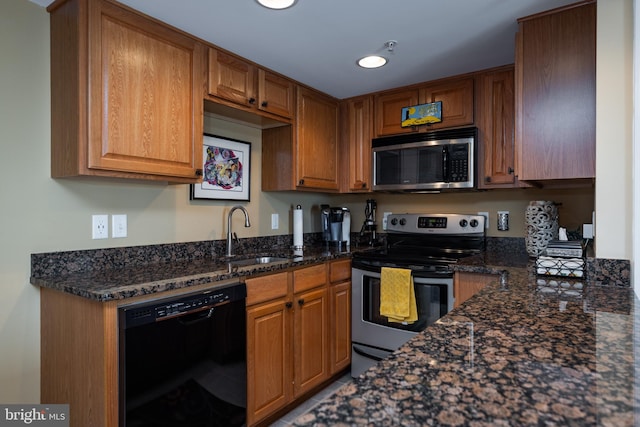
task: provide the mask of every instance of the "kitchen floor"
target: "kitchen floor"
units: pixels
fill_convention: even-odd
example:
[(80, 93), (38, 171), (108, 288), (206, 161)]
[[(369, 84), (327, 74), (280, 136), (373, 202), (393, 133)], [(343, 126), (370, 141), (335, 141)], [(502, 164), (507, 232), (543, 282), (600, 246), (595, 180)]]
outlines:
[(271, 427), (281, 427), (290, 426), (296, 418), (312, 409), (324, 399), (332, 394), (344, 385), (352, 381), (351, 375), (347, 372), (346, 374), (325, 388), (293, 410), (272, 424)]

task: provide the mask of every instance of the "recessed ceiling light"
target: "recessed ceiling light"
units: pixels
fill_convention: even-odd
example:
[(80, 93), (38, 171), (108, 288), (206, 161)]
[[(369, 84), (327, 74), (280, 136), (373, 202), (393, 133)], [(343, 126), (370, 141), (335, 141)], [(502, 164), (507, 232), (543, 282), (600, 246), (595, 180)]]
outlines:
[(257, 0), (258, 3), (263, 6), (267, 8), (274, 9), (279, 9), (277, 10), (289, 8), (295, 4), (297, 0)]
[(372, 56), (367, 56), (360, 59), (357, 62), (360, 67), (367, 68), (377, 68), (381, 67), (387, 63), (387, 59), (381, 56), (375, 55), (370, 55)]

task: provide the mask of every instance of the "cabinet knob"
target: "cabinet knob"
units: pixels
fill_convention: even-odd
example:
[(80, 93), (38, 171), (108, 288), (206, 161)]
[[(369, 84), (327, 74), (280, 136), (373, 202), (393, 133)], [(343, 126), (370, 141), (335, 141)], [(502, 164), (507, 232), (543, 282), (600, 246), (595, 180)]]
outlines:
[(485, 176), (485, 182), (490, 183), (491, 181), (491, 177), (489, 176)]
[(268, 102), (267, 101), (263, 101), (261, 104), (262, 107), (266, 108), (268, 106)]
[(290, 309), (291, 307), (292, 309), (293, 303), (289, 301), (290, 302), (286, 302), (285, 306), (287, 306), (285, 307)]
[(304, 179), (300, 179), (299, 181), (299, 185), (302, 185), (300, 186), (304, 185)]
[(248, 103), (253, 105), (254, 103), (255, 105), (256, 99), (252, 97), (253, 98), (249, 98), (248, 102), (250, 102)]
[(299, 299), (298, 302), (299, 306), (300, 306), (304, 305), (304, 301), (305, 303), (304, 299)]
[(508, 174), (512, 174), (514, 173), (514, 169), (512, 167), (508, 167)]
[(365, 182), (362, 183), (362, 188), (365, 189), (367, 188), (367, 183)]
[(199, 176), (197, 177), (203, 176), (203, 169), (196, 169), (195, 172), (195, 176)]

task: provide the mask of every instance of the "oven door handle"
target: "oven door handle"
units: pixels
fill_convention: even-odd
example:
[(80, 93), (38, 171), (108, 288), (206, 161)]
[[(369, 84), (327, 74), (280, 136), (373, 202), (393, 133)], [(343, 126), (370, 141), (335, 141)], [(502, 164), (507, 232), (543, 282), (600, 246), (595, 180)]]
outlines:
[(359, 355), (372, 360), (379, 361), (384, 360), (384, 358), (370, 354), (366, 352), (354, 345), (352, 348), (355, 353)]

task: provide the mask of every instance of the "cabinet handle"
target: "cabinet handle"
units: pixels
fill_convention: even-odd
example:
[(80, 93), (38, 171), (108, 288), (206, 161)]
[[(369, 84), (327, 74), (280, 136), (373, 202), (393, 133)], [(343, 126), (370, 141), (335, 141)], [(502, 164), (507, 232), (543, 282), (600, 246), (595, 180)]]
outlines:
[(254, 103), (255, 105), (256, 99), (252, 97), (253, 98), (249, 98), (248, 102), (250, 102), (248, 103), (253, 105)]
[(508, 174), (512, 174), (514, 173), (514, 169), (512, 167), (508, 167)]
[(196, 169), (195, 172), (195, 176), (199, 176), (197, 177), (203, 176), (203, 169)]
[(299, 299), (298, 302), (299, 306), (303, 306), (305, 301), (303, 300), (305, 299)]
[(267, 101), (263, 101), (261, 105), (262, 107), (266, 108), (268, 104), (268, 103)]
[(288, 309), (292, 308), (293, 304), (290, 300), (288, 303), (287, 301), (285, 305)]
[(300, 186), (304, 185), (304, 179), (300, 179), (302, 180), (299, 180), (299, 185), (302, 185)]

